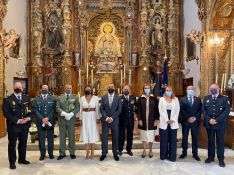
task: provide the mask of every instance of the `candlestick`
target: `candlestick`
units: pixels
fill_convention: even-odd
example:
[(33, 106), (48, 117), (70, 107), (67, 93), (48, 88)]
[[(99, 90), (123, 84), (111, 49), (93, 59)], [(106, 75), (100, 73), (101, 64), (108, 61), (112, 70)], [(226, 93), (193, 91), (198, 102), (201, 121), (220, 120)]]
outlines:
[(223, 92), (224, 82), (224, 74), (222, 74), (222, 78), (221, 87), (221, 94)]
[(227, 73), (225, 73), (224, 76), (224, 90), (226, 88), (227, 80)]
[(122, 67), (120, 70), (121, 74), (120, 80), (120, 84), (122, 87), (123, 80), (123, 76)]
[(123, 69), (124, 73), (123, 71), (124, 84), (125, 84), (126, 71), (125, 65), (123, 65), (124, 67), (123, 66), (124, 70)]
[(87, 85), (89, 82), (88, 78), (89, 76), (89, 66), (87, 61), (87, 69), (86, 67), (87, 71), (86, 75), (87, 81)]
[(218, 83), (218, 74), (216, 74), (215, 81), (215, 83)]
[(120, 89), (119, 87), (117, 91), (118, 93), (119, 95), (120, 93)]
[(131, 69), (129, 69), (129, 85), (131, 85)]

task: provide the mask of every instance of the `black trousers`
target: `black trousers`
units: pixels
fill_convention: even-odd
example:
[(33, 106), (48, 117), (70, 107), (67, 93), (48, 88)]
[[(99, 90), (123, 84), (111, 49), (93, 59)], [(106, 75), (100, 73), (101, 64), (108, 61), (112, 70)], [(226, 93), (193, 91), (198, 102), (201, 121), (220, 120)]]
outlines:
[(219, 160), (224, 160), (224, 139), (225, 129), (221, 129), (217, 130), (213, 129), (205, 129), (207, 130), (208, 142), (208, 158), (210, 159), (214, 159), (215, 157), (215, 145), (216, 143), (217, 151), (217, 156)]
[(16, 144), (18, 139), (18, 161), (22, 161), (26, 160), (26, 153), (27, 145), (28, 131), (28, 127), (22, 127), (21, 131), (19, 132), (9, 131), (8, 129), (8, 155), (9, 163), (11, 164), (15, 164), (17, 158), (16, 153)]
[[(126, 135), (127, 137), (127, 144), (126, 148), (127, 152), (130, 152), (132, 150), (133, 140), (133, 132), (134, 126), (127, 126), (119, 125), (119, 144), (118, 151), (121, 152), (123, 151), (123, 149), (125, 141)], [(126, 133), (127, 130), (127, 135)]]
[(39, 148), (41, 155), (45, 155), (46, 153), (46, 148), (45, 143), (47, 137), (48, 145), (48, 154), (53, 154), (54, 146), (54, 128), (49, 129), (47, 130), (43, 130), (41, 126), (37, 125), (38, 130), (39, 144)]
[(195, 125), (190, 125), (182, 124), (182, 144), (183, 154), (187, 155), (188, 143), (188, 138), (190, 129), (191, 129), (192, 143), (192, 151), (193, 155), (198, 155), (198, 143), (197, 139), (198, 133), (198, 125), (194, 124)]

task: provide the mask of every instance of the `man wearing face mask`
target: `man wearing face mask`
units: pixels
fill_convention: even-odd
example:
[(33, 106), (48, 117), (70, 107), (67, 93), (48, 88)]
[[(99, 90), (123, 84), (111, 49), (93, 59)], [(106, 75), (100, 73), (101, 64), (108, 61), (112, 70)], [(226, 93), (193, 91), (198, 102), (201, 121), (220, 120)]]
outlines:
[(118, 146), (119, 155), (122, 155), (122, 153), (125, 141), (125, 130), (127, 130), (127, 144), (126, 148), (127, 152), (128, 155), (133, 156), (132, 150), (133, 138), (134, 120), (134, 116), (136, 108), (136, 97), (130, 94), (130, 87), (129, 85), (125, 85), (123, 89), (123, 95), (121, 96), (122, 102), (122, 111), (120, 115), (119, 124), (119, 148)]
[(214, 161), (215, 155), (215, 145), (216, 143), (217, 151), (217, 155), (219, 162), (219, 166), (221, 167), (225, 167), (224, 158), (224, 137), (225, 131), (227, 127), (227, 119), (229, 115), (230, 111), (230, 103), (228, 97), (219, 94), (220, 89), (218, 84), (215, 83), (210, 86), (210, 92), (211, 94), (205, 97), (204, 96), (203, 107), (204, 123), (207, 131), (208, 141), (208, 157), (205, 162), (206, 163), (210, 163)]
[(34, 111), (37, 118), (37, 125), (39, 141), (40, 158), (39, 159), (40, 161), (44, 160), (46, 153), (45, 140), (47, 136), (48, 144), (48, 150), (49, 158), (52, 159), (54, 158), (53, 152), (54, 148), (54, 130), (55, 118), (56, 106), (56, 102), (54, 97), (48, 94), (48, 85), (42, 85), (41, 92), (41, 94), (35, 98), (34, 103)]
[(200, 161), (201, 160), (198, 155), (198, 143), (197, 139), (199, 123), (201, 115), (202, 106), (201, 99), (195, 96), (194, 95), (194, 87), (190, 85), (190, 86), (187, 87), (187, 96), (181, 98), (180, 101), (180, 109), (182, 117), (182, 122), (181, 120), (182, 128), (182, 150), (183, 148), (182, 154), (179, 158), (184, 159), (187, 155), (188, 143), (188, 139), (189, 131), (191, 128), (192, 142), (192, 148), (193, 158), (198, 161)]
[(10, 169), (16, 169), (16, 167), (15, 163), (17, 158), (16, 155), (16, 149), (17, 139), (18, 141), (18, 163), (21, 164), (30, 164), (30, 162), (26, 160), (26, 155), (27, 141), (29, 128), (31, 124), (31, 105), (30, 100), (28, 96), (24, 94), (22, 94), (23, 87), (21, 82), (16, 82), (14, 85), (14, 93), (8, 97), (3, 100), (3, 113), (5, 117), (7, 122), (8, 140), (9, 141), (8, 148), (8, 157), (10, 165)]
[(101, 116), (102, 128), (102, 156), (100, 157), (100, 161), (102, 161), (105, 159), (108, 152), (108, 137), (109, 129), (111, 129), (112, 139), (112, 150), (115, 161), (119, 161), (118, 152), (118, 143), (119, 123), (119, 115), (121, 114), (122, 108), (121, 98), (113, 92), (115, 92), (115, 87), (113, 83), (108, 84), (108, 93), (101, 98), (101, 103), (100, 110), (102, 117)]
[(70, 156), (71, 160), (76, 158), (75, 153), (75, 129), (76, 119), (76, 115), (80, 109), (80, 106), (78, 98), (76, 95), (72, 94), (72, 86), (68, 84), (66, 85), (65, 86), (65, 94), (62, 95), (58, 97), (57, 103), (56, 105), (57, 111), (59, 114), (58, 121), (60, 138), (59, 157), (56, 159), (60, 160), (63, 159), (66, 155), (66, 133), (68, 133), (69, 143), (69, 148)]

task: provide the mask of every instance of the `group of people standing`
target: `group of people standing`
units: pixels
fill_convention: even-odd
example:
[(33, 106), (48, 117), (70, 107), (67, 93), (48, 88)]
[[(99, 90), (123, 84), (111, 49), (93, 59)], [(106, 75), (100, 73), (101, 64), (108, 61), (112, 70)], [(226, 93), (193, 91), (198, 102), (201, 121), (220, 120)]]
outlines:
[(54, 159), (54, 135), (55, 113), (58, 112), (59, 137), (60, 143), (58, 161), (66, 157), (66, 135), (69, 139), (69, 151), (71, 159), (75, 159), (75, 130), (76, 118), (81, 119), (80, 140), (85, 143), (86, 155), (86, 159), (94, 159), (94, 144), (100, 140), (99, 131), (97, 121), (101, 120), (102, 128), (101, 138), (102, 154), (99, 161), (103, 161), (106, 157), (108, 152), (108, 142), (109, 130), (111, 130), (112, 142), (112, 150), (114, 158), (117, 162), (123, 153), (125, 142), (125, 138), (127, 137), (126, 151), (129, 156), (133, 156), (132, 148), (133, 140), (134, 121), (138, 118), (138, 126), (143, 147), (142, 158), (146, 158), (146, 153), (147, 143), (149, 146), (149, 158), (153, 157), (152, 147), (155, 140), (155, 131), (159, 126), (160, 142), (160, 160), (176, 161), (177, 153), (177, 131), (179, 127), (179, 118), (181, 118), (182, 130), (182, 153), (179, 158), (184, 159), (187, 155), (189, 130), (191, 130), (192, 140), (192, 153), (195, 160), (200, 161), (198, 154), (198, 129), (202, 112), (204, 117), (204, 123), (207, 131), (208, 141), (208, 157), (205, 162), (210, 163), (215, 159), (215, 142), (217, 146), (217, 156), (221, 167), (225, 167), (224, 158), (224, 135), (227, 124), (227, 120), (230, 110), (230, 103), (227, 97), (219, 94), (219, 86), (215, 84), (210, 85), (210, 94), (204, 98), (202, 105), (201, 99), (195, 96), (193, 86), (187, 86), (187, 95), (179, 100), (175, 95), (172, 86), (168, 85), (163, 96), (159, 100), (151, 94), (151, 89), (150, 85), (145, 85), (141, 96), (137, 98), (131, 94), (131, 89), (129, 85), (124, 86), (122, 95), (120, 96), (115, 93), (115, 87), (113, 83), (108, 84), (107, 94), (102, 97), (100, 102), (98, 97), (93, 95), (91, 86), (85, 86), (84, 91), (84, 96), (79, 100), (77, 96), (72, 93), (72, 85), (65, 85), (65, 93), (59, 96), (57, 100), (49, 94), (49, 89), (47, 85), (43, 85), (41, 89), (41, 94), (34, 99), (32, 105), (28, 96), (22, 93), (22, 82), (17, 82), (14, 86), (14, 93), (3, 100), (3, 113), (7, 120), (8, 138), (9, 142), (8, 147), (8, 153), (10, 169), (16, 169), (16, 143), (19, 139), (18, 148), (18, 163), (29, 164), (30, 162), (26, 160), (26, 152), (28, 132), (33, 114), (35, 115), (38, 132), (39, 142), (40, 156), (39, 160), (44, 160), (46, 156), (46, 151), (45, 140), (48, 139), (48, 154), (50, 159)]

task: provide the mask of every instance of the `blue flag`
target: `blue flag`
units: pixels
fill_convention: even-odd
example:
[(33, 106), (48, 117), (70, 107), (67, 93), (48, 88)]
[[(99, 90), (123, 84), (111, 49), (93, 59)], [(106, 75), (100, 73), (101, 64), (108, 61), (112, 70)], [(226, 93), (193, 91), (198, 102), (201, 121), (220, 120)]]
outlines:
[(167, 64), (168, 62), (166, 58), (163, 64), (162, 80), (161, 89), (160, 95), (161, 95), (162, 97), (165, 91), (165, 89), (168, 84), (168, 79), (167, 68)]

